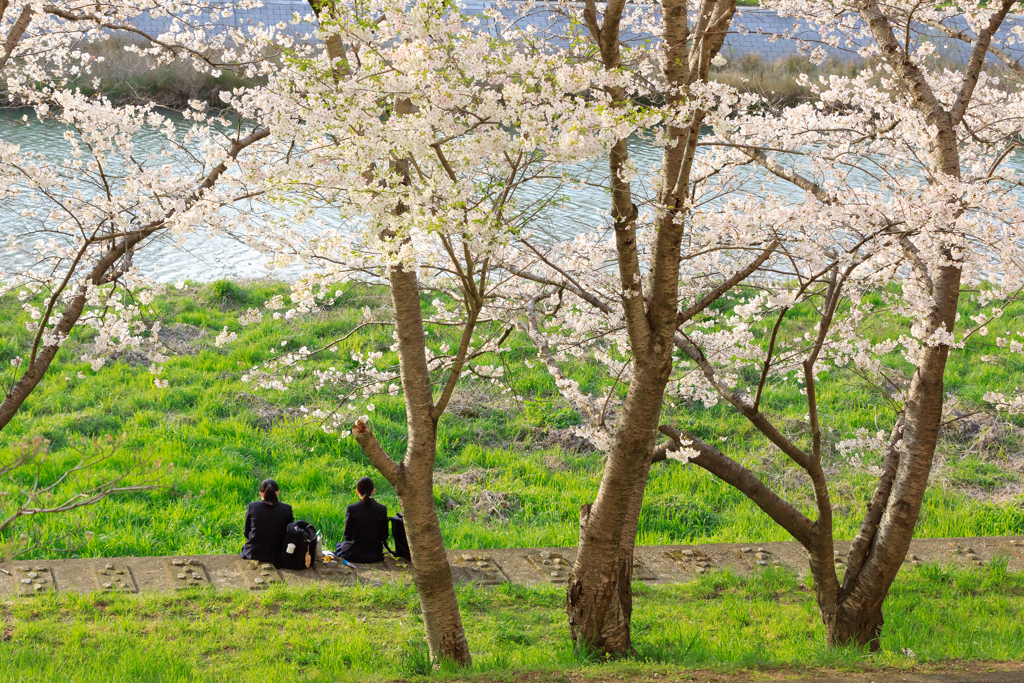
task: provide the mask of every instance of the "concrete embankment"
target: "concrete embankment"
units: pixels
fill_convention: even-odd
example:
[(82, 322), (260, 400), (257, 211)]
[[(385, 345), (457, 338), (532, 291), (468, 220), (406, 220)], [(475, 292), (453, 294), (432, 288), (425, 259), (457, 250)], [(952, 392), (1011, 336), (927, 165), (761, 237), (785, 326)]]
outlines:
[[(348, 566), (318, 563), (306, 571), (287, 570), (229, 555), (174, 556), (47, 560), (24, 560), (0, 563), (0, 600), (27, 598), (54, 592), (90, 593), (95, 592), (145, 593), (188, 589), (239, 590), (261, 590), (276, 585), (299, 586), (315, 583), (380, 585), (386, 582), (409, 580), (409, 565), (389, 558), (384, 563)], [(692, 581), (709, 572), (727, 570), (743, 575), (773, 567), (786, 567), (800, 574), (806, 573), (805, 551), (794, 541), (759, 544), (723, 544), (647, 546), (637, 547), (634, 579), (647, 583), (660, 584)], [(525, 548), (519, 549), (449, 550), (449, 559), (456, 581), (483, 585), (564, 583), (575, 558), (576, 548)], [(1024, 571), (1024, 537), (915, 539), (905, 562), (909, 566), (928, 564), (966, 568), (984, 568), (993, 562), (1006, 564), (1007, 571)], [(837, 543), (836, 568), (843, 566), (850, 543)]]

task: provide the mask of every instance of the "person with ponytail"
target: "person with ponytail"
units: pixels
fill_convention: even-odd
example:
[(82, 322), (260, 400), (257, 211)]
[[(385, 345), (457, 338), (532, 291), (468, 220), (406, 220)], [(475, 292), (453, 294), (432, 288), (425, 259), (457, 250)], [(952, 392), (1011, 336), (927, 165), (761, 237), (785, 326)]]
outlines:
[(346, 511), (343, 535), (344, 540), (337, 545), (337, 554), (348, 562), (371, 563), (384, 561), (383, 550), (388, 537), (388, 520), (387, 507), (373, 500), (372, 496), (375, 491), (374, 482), (368, 477), (363, 477), (356, 483), (356, 491), (360, 501), (349, 505)]
[(245, 515), (244, 530), (246, 541), (241, 554), (242, 558), (274, 563), (281, 553), (287, 526), (294, 521), (292, 507), (279, 501), (279, 486), (272, 478), (261, 481), (259, 489), (260, 500), (249, 504)]

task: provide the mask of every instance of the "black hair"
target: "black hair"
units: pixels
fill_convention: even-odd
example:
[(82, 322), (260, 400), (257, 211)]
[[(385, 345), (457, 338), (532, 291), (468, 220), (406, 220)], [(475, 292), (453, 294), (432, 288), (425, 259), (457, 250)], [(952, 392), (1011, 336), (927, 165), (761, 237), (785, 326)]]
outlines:
[(368, 477), (363, 477), (358, 480), (356, 487), (357, 493), (363, 496), (362, 502), (368, 506), (372, 501), (371, 495), (375, 489), (374, 481)]
[(278, 497), (279, 485), (272, 479), (266, 479), (261, 482), (259, 491), (263, 496), (264, 503), (271, 506), (278, 502)]

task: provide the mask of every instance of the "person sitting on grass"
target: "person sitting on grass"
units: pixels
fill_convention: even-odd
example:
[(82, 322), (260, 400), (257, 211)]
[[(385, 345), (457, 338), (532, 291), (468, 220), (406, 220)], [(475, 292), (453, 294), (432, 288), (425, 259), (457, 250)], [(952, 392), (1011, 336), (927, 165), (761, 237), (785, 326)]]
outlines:
[(279, 485), (272, 479), (267, 479), (261, 482), (259, 489), (260, 500), (249, 504), (245, 515), (244, 530), (246, 541), (241, 553), (242, 558), (271, 563), (275, 563), (281, 553), (287, 527), (294, 519), (291, 506), (279, 501)]
[(337, 554), (346, 561), (364, 563), (372, 563), (384, 561), (383, 551), (388, 535), (388, 519), (387, 508), (372, 498), (375, 488), (373, 481), (368, 477), (363, 477), (357, 481), (356, 490), (361, 501), (347, 506), (344, 525), (343, 540), (337, 547)]

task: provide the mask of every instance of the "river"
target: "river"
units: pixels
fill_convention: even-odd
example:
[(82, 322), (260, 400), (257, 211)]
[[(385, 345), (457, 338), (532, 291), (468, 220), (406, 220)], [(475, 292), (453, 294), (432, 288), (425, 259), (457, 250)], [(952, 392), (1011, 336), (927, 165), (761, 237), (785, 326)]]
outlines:
[[(183, 279), (204, 282), (226, 278), (237, 279), (271, 277), (279, 279), (292, 279), (302, 272), (299, 267), (273, 268), (268, 266), (268, 256), (229, 236), (208, 231), (197, 231), (177, 240), (168, 235), (146, 245), (135, 258), (141, 271), (161, 282), (175, 282)], [(587, 226), (600, 225), (607, 217), (609, 206), (607, 193), (598, 186), (569, 191), (565, 205), (545, 211), (538, 224), (530, 227), (543, 228), (560, 237), (568, 237)], [(63, 125), (50, 121), (41, 122), (29, 116), (27, 123), (21, 119), (28, 111), (0, 111), (0, 140), (21, 145), (23, 151), (30, 150), (43, 153), (52, 160), (67, 158), (69, 146), (63, 137)], [(788, 184), (765, 178), (751, 168), (749, 179), (742, 184), (746, 191), (759, 192), (765, 187), (798, 200), (804, 195)], [(24, 233), (24, 220), (19, 213), (19, 205), (0, 204), (0, 244), (5, 243), (8, 235)], [(638, 140), (630, 147), (639, 170), (657, 168), (662, 150)], [(22, 251), (0, 252), (1, 272), (30, 265), (29, 257)], [(145, 132), (135, 135), (134, 143), (141, 154), (157, 149), (156, 136)], [(336, 215), (324, 210), (316, 218), (327, 225), (341, 225)], [(543, 191), (542, 187), (526, 186), (521, 190), (526, 197)], [(1014, 165), (1024, 167), (1018, 154)], [(649, 181), (654, 179), (642, 173), (642, 180)], [(603, 170), (603, 162), (598, 161), (596, 167)], [(36, 238), (21, 241), (28, 244)]]

